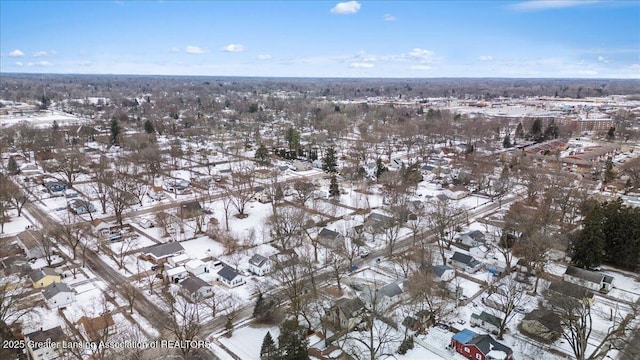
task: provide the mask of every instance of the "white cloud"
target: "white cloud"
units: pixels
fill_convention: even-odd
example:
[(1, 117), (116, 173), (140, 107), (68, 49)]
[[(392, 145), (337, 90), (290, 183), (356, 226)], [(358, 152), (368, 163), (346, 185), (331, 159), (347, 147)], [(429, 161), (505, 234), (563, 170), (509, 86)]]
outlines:
[(374, 64), (368, 63), (361, 63), (353, 62), (355, 63), (351, 63), (350, 66), (352, 68), (373, 68), (374, 66)]
[(602, 56), (598, 56), (598, 61), (604, 63), (608, 63), (609, 61), (610, 60)]
[(79, 66), (90, 66), (93, 64), (89, 61), (81, 61), (76, 64)]
[(335, 5), (330, 11), (331, 13), (343, 15), (349, 14), (353, 14), (357, 13), (360, 9), (361, 8), (361, 4), (356, 1), (348, 1), (346, 2), (342, 2)]
[(222, 50), (226, 52), (242, 52), (247, 50), (247, 49), (244, 45), (240, 44), (230, 44), (226, 46), (222, 49)]
[(56, 54), (56, 52), (54, 51), (38, 51), (33, 54), (34, 57), (43, 57), (52, 56)]
[(47, 61), (40, 61), (38, 62), (31, 62), (27, 63), (27, 66), (30, 67), (45, 67), (53, 65), (53, 64)]
[(433, 62), (437, 60), (433, 51), (423, 49), (419, 48), (414, 48), (414, 49), (410, 51), (407, 55), (408, 57), (413, 58), (420, 60), (420, 62), (424, 63), (429, 62)]
[(170, 50), (171, 53), (179, 53), (180, 51), (180, 49), (176, 47), (172, 47)]
[(272, 58), (273, 57), (269, 54), (261, 54), (257, 56), (257, 59), (260, 60), (268, 60)]
[(409, 68), (413, 70), (426, 71), (431, 69), (431, 67), (430, 66), (422, 65), (413, 65)]
[(199, 55), (207, 53), (208, 51), (201, 48), (197, 46), (189, 45), (190, 46), (186, 46), (184, 49), (185, 52), (191, 54), (197, 54)]
[(17, 49), (15, 49), (15, 50), (9, 53), (9, 57), (23, 57), (25, 55), (21, 50)]
[(533, 0), (531, 1), (526, 1), (519, 3), (511, 5), (510, 7), (515, 10), (524, 11), (528, 11), (547, 10), (554, 9), (567, 8), (586, 5), (596, 3), (600, 1), (582, 0)]
[(396, 19), (396, 17), (391, 14), (384, 14), (383, 19), (385, 21), (395, 21)]
[(15, 64), (18, 66), (23, 66), (23, 63), (21, 62), (16, 62)]
[(483, 55), (479, 57), (479, 60), (484, 62), (485, 61), (492, 61), (493, 59), (494, 58), (490, 55)]
[(631, 64), (629, 67), (629, 69), (634, 70), (640, 70), (640, 64)]

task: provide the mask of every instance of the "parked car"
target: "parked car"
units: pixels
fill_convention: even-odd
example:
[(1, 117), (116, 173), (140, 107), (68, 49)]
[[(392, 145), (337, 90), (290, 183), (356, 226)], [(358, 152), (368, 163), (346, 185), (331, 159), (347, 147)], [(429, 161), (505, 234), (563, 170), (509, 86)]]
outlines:
[(359, 252), (359, 256), (362, 258), (366, 258), (370, 253), (368, 249), (360, 249)]
[(142, 218), (137, 221), (137, 222), (141, 227), (146, 229), (148, 228), (152, 228), (156, 225), (150, 220), (145, 218)]

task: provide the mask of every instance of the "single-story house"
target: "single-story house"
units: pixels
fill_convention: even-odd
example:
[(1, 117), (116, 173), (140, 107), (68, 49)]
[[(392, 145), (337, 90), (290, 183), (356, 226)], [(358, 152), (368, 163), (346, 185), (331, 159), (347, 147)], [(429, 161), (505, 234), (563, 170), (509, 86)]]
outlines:
[(111, 225), (101, 219), (97, 218), (91, 221), (91, 230), (94, 235), (99, 237), (109, 232), (112, 225)]
[(590, 289), (594, 291), (607, 292), (613, 288), (612, 281), (613, 283), (613, 277), (596, 271), (590, 271), (572, 266), (568, 266), (563, 276), (563, 279), (568, 282)]
[(181, 289), (182, 294), (188, 299), (194, 302), (199, 299), (205, 298), (213, 295), (213, 287), (203, 280), (197, 277), (189, 276), (184, 280), (180, 283)]
[(478, 270), (482, 268), (482, 264), (471, 256), (456, 251), (450, 259), (450, 264), (454, 267), (465, 271), (469, 273), (474, 273), (478, 271)]
[(183, 253), (169, 258), (168, 257), (167, 264), (173, 267), (177, 267), (185, 264), (189, 261), (191, 260), (190, 256), (186, 254)]
[(187, 272), (195, 276), (208, 272), (208, 267), (206, 263), (198, 259), (192, 259), (184, 264), (184, 266)]
[(524, 319), (520, 322), (520, 329), (523, 334), (546, 342), (551, 343), (559, 339), (563, 331), (559, 317), (551, 311), (547, 309), (537, 309), (525, 315)]
[(179, 214), (180, 218), (184, 219), (188, 219), (196, 217), (202, 214), (203, 210), (201, 204), (196, 200), (182, 204), (179, 210)]
[(433, 269), (433, 274), (434, 280), (439, 281), (448, 281), (452, 280), (455, 276), (455, 271), (452, 267), (445, 265), (434, 265), (432, 269)]
[(51, 309), (59, 308), (64, 307), (69, 304), (75, 301), (75, 296), (74, 291), (70, 288), (64, 283), (52, 283), (44, 289), (43, 295), (44, 295), (47, 306)]
[(507, 267), (507, 264), (503, 261), (493, 258), (486, 260), (485, 264), (485, 268), (491, 273), (494, 275), (499, 276), (506, 271)]
[(48, 247), (42, 246), (42, 240), (43, 236), (47, 236), (40, 230), (25, 230), (17, 235), (18, 244), (25, 252), (26, 257), (30, 259), (39, 258), (44, 257), (53, 253), (52, 247)]
[(97, 211), (91, 202), (81, 199), (75, 198), (68, 201), (69, 210), (75, 214), (80, 215)]
[(251, 272), (259, 276), (263, 276), (269, 272), (270, 272), (272, 264), (271, 260), (259, 254), (255, 254), (250, 258), (249, 263)]
[(81, 326), (87, 340), (93, 342), (98, 342), (102, 340), (106, 340), (110, 335), (114, 335), (116, 331), (116, 326), (112, 316), (110, 313), (105, 313), (95, 318), (91, 318), (83, 316), (78, 320), (77, 324)]
[(364, 227), (372, 229), (379, 229), (387, 227), (393, 224), (394, 220), (390, 217), (379, 213), (371, 213), (364, 222)]
[[(45, 330), (36, 331), (25, 335), (25, 348), (27, 351), (30, 359), (54, 359), (59, 357), (62, 353), (62, 342), (68, 339), (66, 335), (60, 326)], [(58, 345), (53, 347), (52, 343)]]
[(297, 253), (292, 249), (284, 249), (279, 253), (271, 255), (269, 258), (273, 263), (274, 268), (285, 268), (299, 263), (299, 259)]
[(168, 258), (177, 255), (183, 254), (185, 250), (181, 244), (177, 242), (170, 242), (143, 248), (141, 251), (142, 254), (141, 257), (146, 260), (154, 262), (156, 264), (161, 264), (166, 262)]
[(335, 231), (325, 228), (323, 228), (319, 233), (317, 237), (317, 241), (324, 246), (334, 249), (338, 248), (342, 244), (344, 244), (344, 237), (339, 233)]
[(498, 342), (489, 335), (480, 335), (468, 329), (465, 329), (452, 336), (450, 345), (455, 351), (471, 360), (513, 360), (513, 350), (510, 348)]
[(483, 329), (491, 333), (497, 334), (499, 332), (501, 320), (500, 318), (493, 315), (484, 311), (483, 310), (480, 314), (476, 313), (472, 313), (470, 318), (470, 322), (471, 326), (478, 326)]
[(48, 181), (50, 182), (45, 182), (43, 185), (51, 195), (59, 196), (63, 196), (64, 192), (67, 188), (67, 184), (57, 181)]
[(61, 276), (52, 268), (45, 267), (41, 269), (32, 271), (29, 275), (29, 278), (34, 288), (38, 289), (47, 287), (53, 283), (61, 283)]
[(595, 302), (595, 293), (591, 290), (587, 288), (568, 282), (564, 281), (557, 281), (551, 283), (548, 289), (550, 295), (558, 296), (563, 297), (570, 297), (574, 299), (583, 300), (588, 302), (592, 306)]
[(162, 186), (154, 185), (152, 185), (147, 191), (147, 195), (152, 199), (157, 201), (161, 200), (165, 198), (164, 190), (163, 190)]
[(362, 321), (362, 317), (366, 309), (363, 301), (359, 298), (339, 298), (330, 309), (327, 315), (331, 322), (342, 329), (351, 330)]
[(163, 270), (165, 279), (166, 280), (172, 283), (178, 283), (183, 280), (187, 278), (189, 275), (185, 267), (183, 266), (179, 266), (175, 267), (171, 267), (173, 268), (165, 267), (164, 272)]
[(471, 247), (482, 245), (486, 243), (485, 235), (482, 231), (478, 230), (474, 230), (460, 235), (459, 234), (458, 241), (464, 245)]
[(495, 252), (491, 250), (486, 246), (481, 244), (477, 246), (473, 246), (469, 248), (469, 254), (475, 258), (480, 259), (481, 259), (485, 258), (489, 256), (494, 256)]
[(244, 280), (242, 276), (234, 269), (228, 266), (223, 266), (223, 268), (218, 271), (218, 281), (220, 281), (231, 287), (235, 287), (244, 284)]

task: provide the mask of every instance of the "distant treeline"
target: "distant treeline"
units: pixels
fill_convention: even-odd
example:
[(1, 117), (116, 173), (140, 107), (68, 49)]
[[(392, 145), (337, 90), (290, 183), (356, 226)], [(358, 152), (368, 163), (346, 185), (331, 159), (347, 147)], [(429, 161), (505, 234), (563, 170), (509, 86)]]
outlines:
[(257, 95), (264, 94), (277, 90), (298, 92), (310, 97), (324, 96), (334, 99), (351, 99), (376, 96), (404, 98), (451, 96), (461, 98), (467, 96), (477, 99), (490, 99), (501, 97), (549, 96), (579, 98), (598, 96), (639, 94), (640, 80), (604, 79), (517, 79), (495, 78), (430, 78), (426, 79), (322, 78), (267, 78), (243, 77), (166, 76), (100, 75), (22, 74), (5, 74), (0, 77), (0, 98), (8, 100), (23, 101), (27, 99), (40, 100), (45, 87), (47, 96), (55, 100), (59, 98), (82, 98), (87, 96), (102, 97), (111, 97), (115, 94), (126, 97), (155, 93), (160, 91), (203, 92), (209, 94), (223, 94), (235, 92), (250, 92)]

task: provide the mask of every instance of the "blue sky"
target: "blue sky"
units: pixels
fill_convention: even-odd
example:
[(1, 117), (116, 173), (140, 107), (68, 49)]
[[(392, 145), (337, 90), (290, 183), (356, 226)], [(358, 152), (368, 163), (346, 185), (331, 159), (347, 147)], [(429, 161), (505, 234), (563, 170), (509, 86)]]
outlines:
[(330, 1), (196, 1), (192, 2), (152, 1), (0, 1), (0, 72), (194, 75), (317, 77), (549, 77), (572, 78), (640, 78), (640, 1), (577, 1), (563, 0), (541, 1)]

